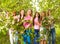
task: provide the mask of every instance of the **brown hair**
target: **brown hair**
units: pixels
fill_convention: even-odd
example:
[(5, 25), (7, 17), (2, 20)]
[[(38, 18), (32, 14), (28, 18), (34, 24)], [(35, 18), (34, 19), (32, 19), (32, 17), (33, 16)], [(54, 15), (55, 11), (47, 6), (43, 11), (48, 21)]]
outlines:
[(30, 17), (31, 16), (32, 16), (33, 11), (31, 10), (33, 9), (27, 9), (31, 11)]
[[(20, 13), (22, 10), (24, 10), (24, 12), (26, 11), (23, 9), (21, 9), (19, 13), (20, 13), (20, 19), (21, 19), (21, 13)], [(25, 12), (23, 17), (24, 19), (25, 13)]]
[(16, 16), (16, 11), (13, 11), (13, 16)]
[[(41, 12), (40, 20), (42, 21), (43, 17), (46, 17), (46, 12), (44, 11)], [(42, 14), (43, 12), (44, 16), (42, 16)]]
[(50, 11), (51, 13), (51, 9), (48, 9), (47, 13), (48, 17), (50, 15), (49, 12)]
[(43, 12), (45, 17), (46, 15), (46, 11), (42, 11), (42, 14)]
[(40, 23), (40, 13), (39, 12), (35, 12), (35, 14), (33, 20), (33, 26), (34, 24), (34, 20), (36, 16), (36, 13), (38, 13), (38, 20)]

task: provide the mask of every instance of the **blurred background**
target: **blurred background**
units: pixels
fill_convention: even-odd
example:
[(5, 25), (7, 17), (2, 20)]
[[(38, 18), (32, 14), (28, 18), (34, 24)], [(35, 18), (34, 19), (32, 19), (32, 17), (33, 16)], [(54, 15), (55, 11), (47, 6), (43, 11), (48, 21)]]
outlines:
[[(27, 9), (29, 9), (29, 8), (33, 10), (33, 15), (35, 11), (38, 11), (41, 12), (41, 11), (47, 11), (48, 9), (51, 9), (52, 10), (52, 13), (51, 13), (55, 20), (55, 29), (56, 29), (56, 44), (60, 44), (60, 0), (0, 0), (0, 44), (10, 44), (10, 42), (9, 42), (9, 34), (8, 34), (8, 31), (7, 31), (8, 29), (6, 25), (7, 24), (6, 21), (3, 21), (5, 18), (4, 17), (3, 14), (6, 14), (6, 11), (10, 12), (11, 14), (13, 11), (17, 11), (17, 12), (20, 11), (21, 9), (24, 9), (25, 11), (27, 11)], [(3, 20), (2, 19), (3, 19)], [(2, 22), (1, 21), (2, 21)]]

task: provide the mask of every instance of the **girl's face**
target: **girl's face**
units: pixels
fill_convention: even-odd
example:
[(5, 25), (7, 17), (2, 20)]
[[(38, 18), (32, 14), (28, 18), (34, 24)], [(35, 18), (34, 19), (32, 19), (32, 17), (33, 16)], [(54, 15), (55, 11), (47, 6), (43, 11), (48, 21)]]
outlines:
[(16, 16), (16, 12), (13, 12), (13, 16)]
[(38, 15), (40, 14), (36, 13), (36, 17), (38, 17)]
[(31, 15), (32, 11), (31, 13), (31, 10), (28, 10), (27, 13), (27, 15)]
[(24, 15), (24, 10), (21, 10), (20, 14), (23, 15)]
[(52, 11), (48, 11), (49, 16), (51, 12)]
[(42, 13), (42, 17), (45, 15), (43, 11)]

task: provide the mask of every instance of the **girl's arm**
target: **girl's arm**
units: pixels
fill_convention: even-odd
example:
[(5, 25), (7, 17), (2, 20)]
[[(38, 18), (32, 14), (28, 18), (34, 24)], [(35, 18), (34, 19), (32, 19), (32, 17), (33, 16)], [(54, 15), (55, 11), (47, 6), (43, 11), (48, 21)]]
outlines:
[(35, 23), (36, 25), (40, 25), (40, 24), (37, 20)]
[(35, 23), (40, 26), (42, 25), (42, 21), (38, 22), (37, 20)]
[(28, 27), (32, 24), (28, 24), (25, 28), (25, 29), (28, 28), (30, 28)]

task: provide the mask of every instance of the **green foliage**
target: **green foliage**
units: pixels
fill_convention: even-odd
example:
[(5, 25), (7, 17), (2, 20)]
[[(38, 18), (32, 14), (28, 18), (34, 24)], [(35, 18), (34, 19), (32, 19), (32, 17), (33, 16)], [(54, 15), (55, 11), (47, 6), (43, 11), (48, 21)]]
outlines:
[[(4, 41), (1, 43), (2, 44), (2, 43), (4, 44), (3, 42), (5, 42), (5, 44), (9, 44), (8, 42), (7, 43), (5, 41), (7, 41), (5, 39), (8, 39), (8, 37), (7, 36), (5, 36), (7, 33), (8, 28), (13, 27), (14, 29), (18, 29), (18, 31), (20, 31), (20, 32), (22, 31), (23, 32), (24, 30), (23, 30), (24, 29), (23, 26), (21, 26), (19, 27), (19, 25), (18, 24), (21, 24), (22, 22), (21, 23), (12, 24), (12, 21), (15, 21), (13, 20), (12, 16), (9, 16), (9, 18), (7, 19), (5, 14), (6, 14), (5, 11), (9, 11), (11, 13), (12, 11), (20, 11), (21, 9), (24, 9), (25, 10), (29, 9), (30, 7), (31, 9), (36, 9), (32, 7), (33, 5), (29, 3), (33, 0), (0, 0), (0, 35), (2, 35), (0, 36), (1, 39), (0, 39), (0, 42), (1, 42), (1, 40)], [(60, 39), (58, 38), (58, 35), (60, 38), (59, 33), (58, 33), (60, 28), (60, 0), (41, 0), (41, 1), (39, 1), (39, 5), (38, 6), (40, 7), (40, 11), (47, 11), (48, 9), (51, 9), (52, 10), (52, 13), (51, 13), (53, 17), (55, 18), (55, 22), (56, 24), (54, 24), (59, 26), (56, 26), (57, 39)], [(4, 37), (1, 37), (1, 36), (5, 36), (5, 39), (4, 39)], [(37, 10), (33, 11), (34, 12)], [(12, 14), (9, 14), (12, 15)], [(33, 35), (32, 38), (33, 38)], [(22, 30), (20, 31), (20, 30)], [(1, 34), (1, 33), (3, 33)], [(21, 40), (23, 40), (21, 39)], [(57, 41), (59, 41), (57, 40)], [(9, 22), (8, 22), (9, 21)], [(45, 24), (44, 24), (45, 25)], [(59, 29), (58, 28), (59, 28)], [(57, 30), (58, 29), (58, 30)], [(2, 40), (3, 39), (3, 40)], [(9, 41), (9, 40), (8, 40)], [(59, 44), (59, 43), (58, 44)]]
[(42, 11), (48, 11), (46, 10), (51, 9), (52, 13), (51, 13), (55, 19), (56, 23), (59, 23), (60, 21), (59, 22), (60, 18), (60, 1), (58, 0), (42, 0), (39, 5), (41, 9), (39, 10)]
[(32, 6), (29, 2), (32, 0), (26, 0), (28, 1), (24, 0), (0, 0), (1, 4), (0, 2), (0, 7), (2, 10), (9, 11), (14, 11), (14, 10), (18, 11), (22, 9), (32, 8), (30, 7)]

